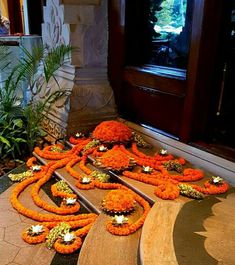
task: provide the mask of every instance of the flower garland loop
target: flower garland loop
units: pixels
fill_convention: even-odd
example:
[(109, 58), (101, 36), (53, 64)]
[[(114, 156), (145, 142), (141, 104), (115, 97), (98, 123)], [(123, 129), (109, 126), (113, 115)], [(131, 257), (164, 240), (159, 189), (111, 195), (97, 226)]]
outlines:
[(58, 252), (62, 254), (70, 254), (74, 252), (80, 248), (82, 244), (82, 241), (80, 237), (76, 237), (72, 243), (68, 244), (64, 244), (63, 240), (61, 239), (57, 239), (54, 245), (54, 249)]
[(36, 244), (40, 243), (45, 242), (46, 238), (49, 233), (49, 229), (48, 228), (44, 226), (43, 229), (43, 231), (41, 233), (35, 234), (30, 233), (31, 226), (30, 228), (28, 228), (22, 232), (22, 239), (26, 242), (30, 244)]
[[(112, 221), (108, 221), (106, 225), (106, 229), (112, 234), (115, 235), (126, 236), (136, 232), (143, 224), (150, 209), (149, 203), (146, 201), (141, 197), (132, 191), (129, 190), (129, 193), (130, 191), (133, 195), (135, 201), (139, 203), (142, 207), (143, 209), (143, 213), (141, 217), (135, 222), (131, 224), (126, 224), (119, 226), (115, 226)], [(123, 187), (123, 188), (128, 190), (126, 187)]]

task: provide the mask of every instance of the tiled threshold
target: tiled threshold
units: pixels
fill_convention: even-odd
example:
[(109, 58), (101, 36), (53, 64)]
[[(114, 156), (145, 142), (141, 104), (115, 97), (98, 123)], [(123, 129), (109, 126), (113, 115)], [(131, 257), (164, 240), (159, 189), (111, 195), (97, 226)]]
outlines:
[(128, 121), (122, 120), (131, 128), (137, 132), (143, 135), (143, 136), (148, 142), (157, 147), (167, 149), (171, 153), (177, 156), (183, 157), (193, 165), (198, 168), (200, 168), (214, 175), (218, 175), (222, 177), (227, 180), (230, 184), (235, 185), (235, 163), (215, 155), (183, 143), (161, 134), (147, 128)]

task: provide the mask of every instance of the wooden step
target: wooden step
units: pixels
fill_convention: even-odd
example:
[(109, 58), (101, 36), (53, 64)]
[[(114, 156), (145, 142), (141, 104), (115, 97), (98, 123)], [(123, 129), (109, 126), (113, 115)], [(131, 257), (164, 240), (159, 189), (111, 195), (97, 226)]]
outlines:
[(145, 221), (144, 225), (142, 229), (142, 233), (140, 243), (140, 260), (142, 265), (166, 265), (164, 264), (177, 265), (178, 263), (175, 254), (173, 240), (173, 230), (176, 218), (183, 204), (183, 203), (171, 201), (162, 201), (153, 205)]
[(142, 230), (139, 230), (134, 234), (127, 236), (115, 236), (106, 231), (105, 225), (109, 218), (107, 215), (101, 213), (92, 228), (89, 232), (83, 244), (80, 254), (78, 262), (79, 265), (137, 265), (138, 250), (139, 238)]

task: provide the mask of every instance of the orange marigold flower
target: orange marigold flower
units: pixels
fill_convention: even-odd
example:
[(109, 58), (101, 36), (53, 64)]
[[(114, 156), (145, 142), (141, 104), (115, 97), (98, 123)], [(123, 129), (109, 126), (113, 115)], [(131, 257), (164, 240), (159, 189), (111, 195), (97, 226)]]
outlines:
[(101, 166), (115, 170), (119, 170), (126, 169), (131, 166), (132, 161), (131, 160), (129, 156), (120, 150), (118, 149), (113, 148), (113, 149), (108, 151), (103, 155), (99, 158), (96, 160), (98, 161), (97, 165), (102, 164), (99, 166)]
[(117, 189), (119, 190), (113, 190), (108, 193), (105, 197), (102, 203), (102, 206), (103, 210), (112, 213), (117, 213), (128, 212), (133, 210), (135, 205), (135, 201), (133, 195), (129, 191), (121, 189)]

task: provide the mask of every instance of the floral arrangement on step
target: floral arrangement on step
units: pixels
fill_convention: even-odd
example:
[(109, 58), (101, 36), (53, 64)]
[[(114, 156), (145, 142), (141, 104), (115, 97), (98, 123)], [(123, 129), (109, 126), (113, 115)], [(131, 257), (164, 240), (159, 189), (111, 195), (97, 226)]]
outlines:
[[(85, 148), (92, 140), (83, 136), (71, 149), (62, 151), (53, 151), (52, 145), (43, 149), (35, 148), (35, 153), (40, 157), (51, 160), (46, 165), (40, 166), (40, 170), (33, 171), (33, 176), (24, 179), (13, 188), (11, 196), (11, 202), (13, 207), (21, 214), (38, 222), (37, 227), (31, 227), (23, 231), (22, 237), (27, 243), (34, 244), (46, 241), (50, 248), (54, 247), (56, 251), (65, 254), (71, 253), (80, 247), (82, 243), (81, 237), (85, 236), (89, 231), (98, 216), (92, 213), (86, 214), (72, 214), (79, 210), (79, 205), (76, 196), (70, 188), (64, 182), (59, 182), (51, 187), (53, 195), (61, 197), (62, 201), (60, 207), (51, 204), (43, 200), (40, 196), (40, 190), (43, 185), (50, 180), (53, 174), (57, 169), (65, 167), (67, 172), (77, 180), (77, 187), (85, 189), (91, 189), (96, 188), (110, 190), (101, 202), (102, 208), (106, 213), (113, 215), (107, 223), (106, 226), (107, 231), (114, 235), (119, 235), (126, 236), (136, 232), (143, 224), (150, 209), (149, 203), (140, 196), (120, 183), (108, 183), (109, 177), (103, 173), (92, 170), (87, 164), (88, 160), (88, 155), (92, 155), (99, 148), (100, 144), (89, 148)], [(182, 158), (176, 158), (165, 150), (159, 150), (159, 152), (151, 156), (139, 151), (135, 141), (129, 151), (125, 145), (114, 145), (111, 150), (101, 150), (97, 160), (103, 166), (114, 171), (123, 171), (124, 176), (130, 178), (155, 186), (154, 194), (163, 199), (176, 199), (180, 194), (198, 199), (210, 194), (218, 194), (226, 192), (229, 187), (228, 183), (218, 176), (213, 176), (210, 180), (206, 180), (203, 186), (192, 184), (193, 181), (201, 180), (204, 176), (203, 171), (198, 169), (186, 168), (186, 161)], [(22, 204), (18, 198), (23, 191), (32, 184), (31, 193), (32, 199), (36, 205), (49, 213), (43, 213), (29, 209)], [(142, 213), (136, 221), (132, 223), (125, 214), (130, 214), (137, 207), (142, 207)], [(122, 140), (131, 139), (129, 132), (126, 128), (122, 130)], [(35, 167), (36, 159), (29, 159), (26, 165), (30, 168)], [(83, 173), (77, 171), (73, 168), (77, 163)], [(133, 164), (134, 160), (137, 165), (134, 171), (129, 170)], [(115, 136), (113, 139), (117, 139), (115, 130), (107, 135)], [(60, 149), (64, 149), (62, 145)]]
[[(82, 242), (79, 238), (86, 235), (89, 231), (97, 216), (93, 213), (73, 215), (69, 213), (77, 212), (80, 207), (76, 200), (76, 196), (73, 196), (73, 193), (66, 193), (67, 197), (62, 202), (61, 207), (54, 206), (42, 200), (39, 196), (40, 187), (49, 180), (56, 169), (63, 167), (70, 161), (70, 156), (54, 162), (51, 162), (44, 166), (41, 166), (41, 170), (34, 172), (32, 177), (27, 178), (15, 186), (11, 195), (11, 205), (21, 214), (38, 222), (38, 224), (28, 228), (22, 232), (22, 239), (30, 244), (41, 243), (48, 240), (48, 238), (54, 238), (55, 236), (53, 228), (65, 224), (71, 228), (75, 229), (74, 233), (76, 236), (76, 240), (70, 244), (64, 246), (62, 241), (55, 241), (61, 239), (56, 237), (56, 240), (49, 246), (55, 248), (58, 252), (66, 254), (71, 253), (80, 247)], [(34, 184), (32, 188), (32, 197), (35, 203), (44, 210), (53, 212), (55, 213), (42, 213), (26, 208), (18, 199), (19, 195), (31, 184)], [(32, 160), (26, 164), (31, 167), (34, 161)], [(65, 242), (67, 242), (68, 235), (65, 239)], [(61, 186), (66, 187), (63, 183)]]

